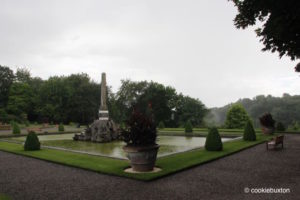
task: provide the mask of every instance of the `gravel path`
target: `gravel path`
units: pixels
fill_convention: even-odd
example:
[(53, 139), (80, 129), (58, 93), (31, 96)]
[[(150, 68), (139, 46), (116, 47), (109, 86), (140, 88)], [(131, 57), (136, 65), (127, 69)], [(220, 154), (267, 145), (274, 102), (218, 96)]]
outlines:
[[(124, 178), (105, 175), (79, 169), (68, 167), (39, 160), (20, 156), (4, 152), (0, 152), (0, 192), (9, 195), (14, 199), (36, 199), (40, 200), (47, 199), (68, 199), (72, 200), (81, 199), (103, 200), (112, 199), (137, 199), (141, 200), (156, 199), (181, 199), (185, 200), (194, 199), (206, 199), (210, 200), (219, 199), (295, 199), (300, 199), (300, 135), (287, 135), (285, 139), (285, 150), (266, 151), (265, 144), (260, 145), (222, 159), (200, 166), (151, 182), (142, 182)], [(291, 193), (281, 194), (253, 194), (244, 192), (244, 187), (253, 188), (288, 188)]]

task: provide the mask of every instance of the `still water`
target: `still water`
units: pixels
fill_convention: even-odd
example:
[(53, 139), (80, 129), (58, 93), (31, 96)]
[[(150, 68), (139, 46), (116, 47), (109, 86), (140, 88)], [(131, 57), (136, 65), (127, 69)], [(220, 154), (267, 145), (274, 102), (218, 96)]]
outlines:
[[(60, 135), (50, 135), (38, 136), (40, 141), (41, 141), (42, 145), (66, 149), (69, 150), (77, 151), (94, 154), (95, 155), (99, 155), (117, 158), (127, 158), (122, 148), (126, 144), (121, 141), (116, 141), (109, 143), (98, 143), (78, 141), (73, 141), (72, 138), (75, 134), (62, 134)], [(205, 143), (205, 137), (195, 137), (173, 136), (158, 136), (157, 143), (161, 146), (158, 153), (158, 157), (160, 157), (201, 147), (203, 147)], [(20, 141), (24, 141), (26, 137), (20, 137), (16, 138), (11, 138), (11, 139)], [(228, 138), (222, 138), (222, 142), (232, 140)]]

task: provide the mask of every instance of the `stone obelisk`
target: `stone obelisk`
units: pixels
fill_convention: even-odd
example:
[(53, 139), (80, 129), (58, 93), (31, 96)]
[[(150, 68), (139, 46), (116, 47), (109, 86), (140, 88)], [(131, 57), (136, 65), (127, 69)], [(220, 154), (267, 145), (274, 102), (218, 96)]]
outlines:
[(101, 97), (100, 97), (101, 99), (99, 113), (99, 120), (108, 120), (109, 118), (109, 114), (107, 104), (107, 96), (106, 79), (106, 74), (104, 73), (102, 73), (101, 82)]

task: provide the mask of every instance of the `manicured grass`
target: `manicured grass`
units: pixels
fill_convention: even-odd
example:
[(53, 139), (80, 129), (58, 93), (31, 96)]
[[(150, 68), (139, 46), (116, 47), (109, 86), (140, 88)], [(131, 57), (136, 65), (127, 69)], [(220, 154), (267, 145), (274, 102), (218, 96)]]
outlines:
[(2, 194), (0, 192), (0, 200), (11, 200), (11, 199), (8, 195)]
[[(227, 132), (231, 133), (235, 132), (237, 133), (241, 133), (245, 130), (243, 129), (232, 129), (218, 128), (218, 131), (221, 132)], [(177, 131), (181, 132), (183, 131), (184, 133), (184, 128), (163, 128), (165, 129), (160, 129), (160, 131)], [(193, 131), (200, 132), (207, 132), (208, 130), (208, 128), (193, 128)], [(261, 133), (261, 129), (256, 129), (254, 130), (258, 133)]]
[(4, 142), (0, 142), (0, 150), (31, 157), (71, 166), (90, 170), (102, 173), (132, 178), (147, 181), (159, 178), (185, 169), (217, 159), (231, 154), (263, 142), (271, 137), (259, 135), (257, 137), (257, 141), (251, 142), (246, 142), (241, 140), (237, 140), (226, 142), (223, 145), (224, 150), (219, 152), (209, 152), (202, 148), (186, 152), (176, 154), (158, 159), (156, 165), (162, 169), (162, 171), (155, 173), (130, 174), (123, 172), (125, 168), (129, 167), (129, 161), (109, 158), (105, 157), (95, 156), (50, 149), (43, 149), (39, 151), (24, 151), (22, 145)]

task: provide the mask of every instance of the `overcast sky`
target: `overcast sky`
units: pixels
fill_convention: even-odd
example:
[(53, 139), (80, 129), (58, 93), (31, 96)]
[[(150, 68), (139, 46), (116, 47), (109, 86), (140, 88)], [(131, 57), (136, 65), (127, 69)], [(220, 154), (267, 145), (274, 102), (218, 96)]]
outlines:
[(102, 72), (107, 72), (107, 83), (112, 86), (114, 92), (119, 88), (121, 79), (130, 79), (134, 81), (150, 80), (172, 86), (179, 92), (199, 99), (208, 107), (221, 106), (245, 97), (252, 98), (259, 94), (269, 94), (280, 97), (284, 93), (299, 94), (300, 78), (294, 71), (295, 62), (286, 57), (279, 60), (278, 55), (268, 52), (261, 52), (262, 46), (252, 28), (245, 30), (239, 30), (234, 27), (233, 20), (237, 12), (233, 4), (225, 0), (135, 0), (117, 0), (103, 1), (99, 0), (65, 1), (60, 0), (30, 1), (0, 0), (0, 65), (8, 66), (14, 69), (18, 67), (27, 67), (31, 72), (33, 76), (38, 76), (44, 79), (54, 75), (66, 75), (83, 72), (89, 74), (93, 80), (100, 82)]

